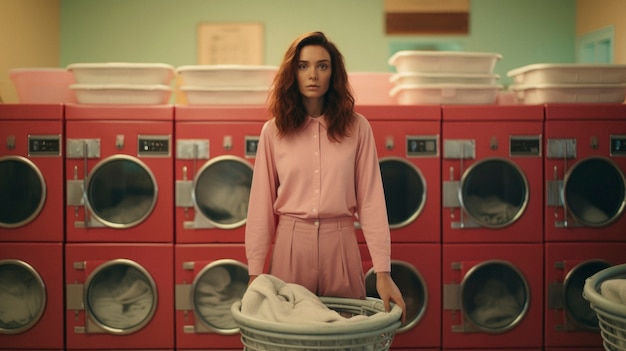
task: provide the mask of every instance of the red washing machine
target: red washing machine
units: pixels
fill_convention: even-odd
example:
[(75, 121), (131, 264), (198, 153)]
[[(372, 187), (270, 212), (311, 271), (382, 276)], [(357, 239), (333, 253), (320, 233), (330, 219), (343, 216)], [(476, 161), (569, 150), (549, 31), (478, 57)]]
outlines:
[[(439, 143), (441, 123), (441, 112), (439, 106), (374, 105), (356, 106), (356, 111), (362, 114), (370, 121), (376, 144), (386, 200), (388, 218), (392, 242), (440, 242), (440, 162)], [(364, 242), (363, 234), (359, 231), (359, 241)]]
[(64, 213), (63, 150), (63, 118), (64, 108), (62, 104), (32, 104), (0, 104), (0, 178), (0, 241), (17, 241), (62, 242), (64, 238), (64, 228), (63, 217)]
[(230, 308), (233, 303), (241, 300), (249, 282), (249, 278), (245, 254), (244, 244), (177, 244), (175, 250), (176, 318), (176, 349), (212, 349), (221, 348), (225, 349), (242, 348), (239, 329), (230, 312)]
[(545, 219), (545, 241), (626, 241), (625, 231), (626, 225), (626, 179), (624, 174), (626, 170), (626, 105), (609, 104), (579, 105), (545, 105), (545, 138), (546, 142), (545, 171), (546, 196)]
[(497, 244), (443, 244), (442, 251), (443, 315), (442, 330), (443, 349), (454, 348), (480, 349), (485, 348), (507, 349), (512, 348), (541, 348), (543, 344), (543, 243)]
[(173, 279), (174, 275), (173, 244), (169, 243), (116, 244), (110, 243), (67, 243), (65, 249), (66, 315), (66, 349), (174, 349), (174, 294)]
[(176, 156), (175, 165), (176, 193), (175, 226), (177, 243), (205, 243), (214, 242), (243, 243), (254, 160), (261, 130), (268, 116), (265, 106), (190, 106), (176, 106), (175, 118), (176, 140)]
[(444, 243), (499, 242), (542, 242), (543, 192), (542, 165), (543, 106), (442, 106), (442, 120), (443, 149), (442, 170), (442, 239)]
[[(422, 350), (426, 348), (440, 349), (441, 343), (441, 243), (403, 243), (401, 244), (392, 244), (392, 262), (391, 275), (401, 291), (407, 306), (406, 323), (398, 329), (392, 343), (392, 349), (405, 348), (418, 348)], [(361, 253), (365, 275), (365, 279), (367, 296), (379, 298), (376, 288), (376, 278), (373, 270), (370, 256), (366, 244), (360, 244)]]
[(592, 275), (613, 265), (626, 263), (626, 243), (604, 242), (567, 243), (566, 242), (545, 243), (545, 286), (547, 290), (545, 298), (545, 347), (589, 347), (602, 345), (602, 339), (596, 314), (590, 307), (589, 302), (582, 297), (585, 280)]
[(64, 317), (63, 304), (63, 243), (12, 243), (2, 242), (0, 246), (0, 349), (64, 349), (63, 326)]
[(142, 105), (115, 106), (111, 105), (89, 105), (67, 104), (66, 109), (66, 173), (67, 185), (66, 242), (173, 242), (174, 237), (173, 214), (173, 158), (172, 154), (173, 132), (173, 107), (169, 105), (146, 106)]

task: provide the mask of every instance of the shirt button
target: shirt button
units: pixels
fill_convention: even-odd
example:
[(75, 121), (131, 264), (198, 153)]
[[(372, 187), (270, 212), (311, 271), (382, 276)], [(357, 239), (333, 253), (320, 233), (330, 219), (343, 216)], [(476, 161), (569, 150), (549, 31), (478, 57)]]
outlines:
[(317, 169), (316, 168), (315, 173), (319, 173), (319, 170)]
[(319, 193), (319, 190), (317, 189), (315, 189), (315, 193)]
[(319, 221), (315, 221), (314, 224), (315, 227), (319, 227)]
[(314, 138), (318, 138), (317, 137), (316, 133), (315, 135), (313, 135)]
[(314, 155), (318, 155), (318, 154), (317, 150), (315, 153), (314, 151)]
[(317, 212), (317, 209), (312, 209), (312, 212), (315, 213)]

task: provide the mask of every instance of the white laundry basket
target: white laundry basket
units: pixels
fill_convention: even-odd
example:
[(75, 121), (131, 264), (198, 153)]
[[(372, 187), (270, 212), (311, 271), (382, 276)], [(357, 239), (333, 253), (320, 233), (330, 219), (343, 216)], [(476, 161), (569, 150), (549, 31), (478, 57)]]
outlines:
[[(236, 302), (231, 309), (234, 320), (239, 324), (242, 342), (246, 351), (293, 351), (298, 350), (317, 351), (327, 350), (370, 351), (389, 350), (396, 331), (400, 325), (401, 310), (397, 305), (393, 305), (392, 310), (382, 318), (367, 319), (348, 323), (330, 323), (323, 325), (290, 324), (256, 319), (241, 313), (241, 302)], [(365, 300), (353, 299), (321, 297), (322, 302), (328, 307), (344, 315), (372, 315), (384, 311), (384, 306), (381, 300), (369, 297)]]
[(626, 279), (626, 264), (622, 264), (607, 268), (596, 273), (587, 279), (584, 286), (583, 295), (590, 303), (591, 307), (597, 314), (602, 337), (605, 350), (612, 351), (626, 351), (626, 305), (613, 302), (604, 297), (600, 292), (600, 286), (606, 280), (619, 278)]

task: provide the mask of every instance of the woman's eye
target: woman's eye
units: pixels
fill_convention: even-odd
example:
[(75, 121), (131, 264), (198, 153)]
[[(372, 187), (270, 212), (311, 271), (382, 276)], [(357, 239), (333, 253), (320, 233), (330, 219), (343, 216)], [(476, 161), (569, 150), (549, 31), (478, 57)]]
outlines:
[(303, 70), (307, 68), (307, 65), (303, 63), (299, 63), (301, 64), (298, 64), (298, 68), (301, 70)]
[(328, 69), (328, 64), (324, 63), (322, 64), (320, 64), (319, 67), (320, 69), (324, 70)]

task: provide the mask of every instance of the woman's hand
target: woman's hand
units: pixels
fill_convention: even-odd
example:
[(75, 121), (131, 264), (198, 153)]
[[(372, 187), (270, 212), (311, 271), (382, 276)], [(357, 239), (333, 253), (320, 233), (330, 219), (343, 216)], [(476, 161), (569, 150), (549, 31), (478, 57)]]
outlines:
[(391, 277), (390, 272), (377, 272), (376, 275), (376, 286), (378, 294), (383, 302), (386, 310), (388, 312), (391, 310), (390, 301), (393, 302), (401, 308), (402, 312), (401, 321), (403, 325), (406, 321), (406, 305), (402, 295), (399, 289)]

